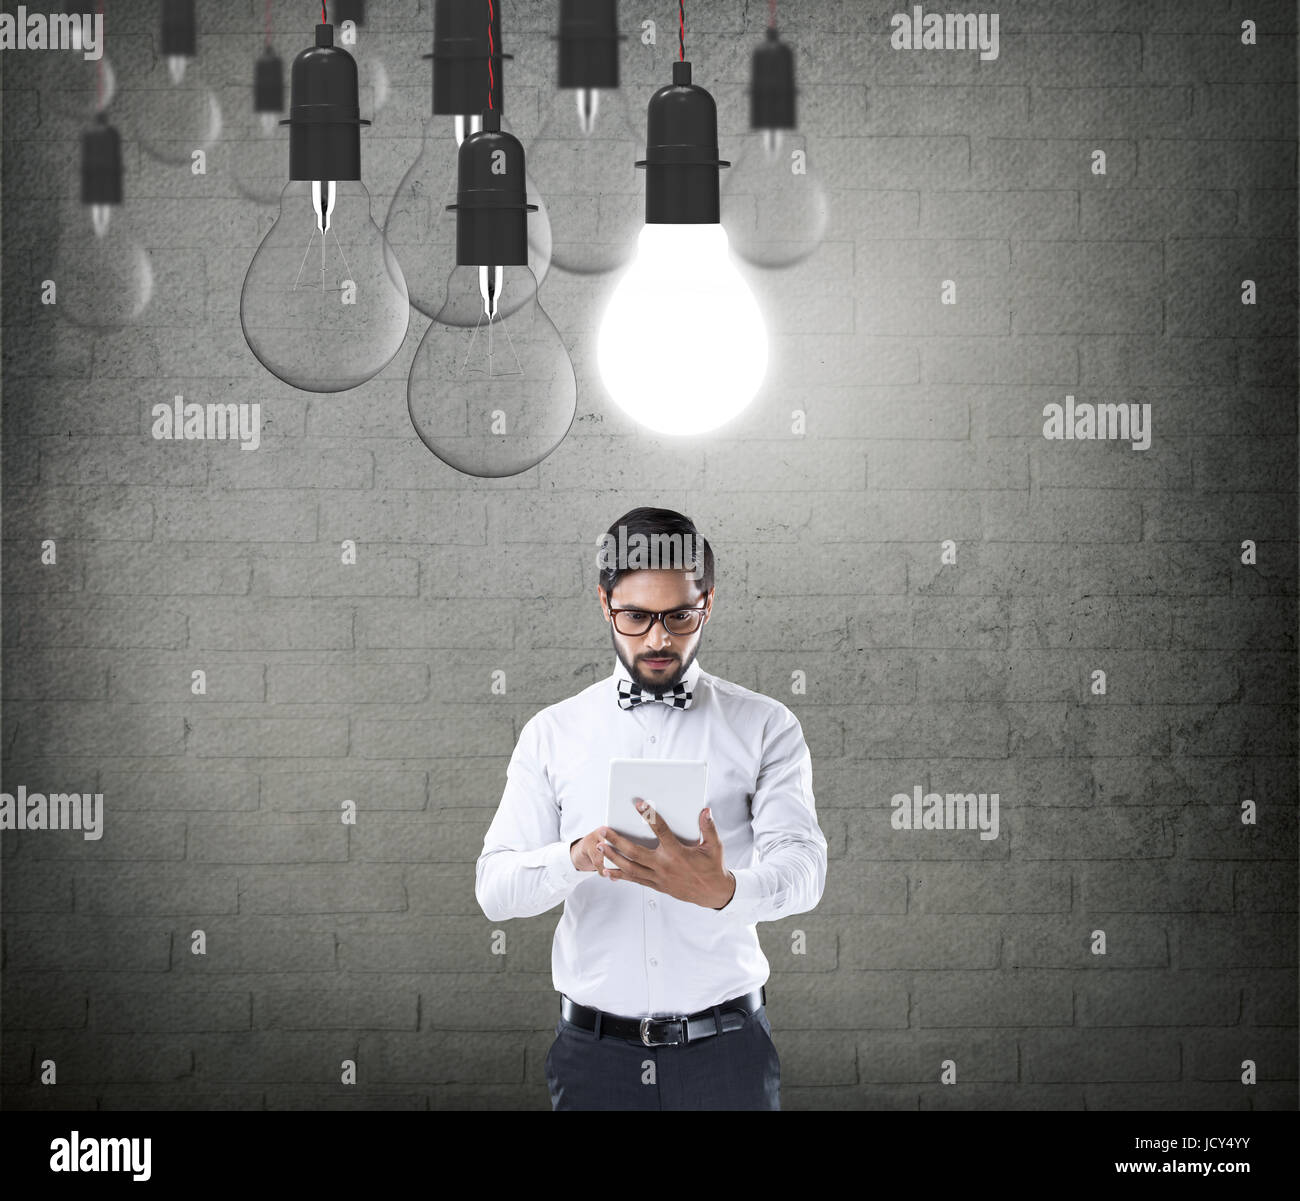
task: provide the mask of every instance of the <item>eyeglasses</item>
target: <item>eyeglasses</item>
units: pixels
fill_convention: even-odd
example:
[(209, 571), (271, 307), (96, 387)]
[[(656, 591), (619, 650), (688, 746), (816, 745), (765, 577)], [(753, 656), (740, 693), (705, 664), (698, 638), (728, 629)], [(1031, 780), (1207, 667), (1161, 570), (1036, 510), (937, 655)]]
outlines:
[(622, 635), (634, 637), (643, 636), (649, 632), (657, 621), (661, 620), (668, 635), (679, 636), (693, 633), (700, 627), (706, 607), (685, 608), (653, 613), (635, 609), (611, 608), (610, 609), (615, 630)]

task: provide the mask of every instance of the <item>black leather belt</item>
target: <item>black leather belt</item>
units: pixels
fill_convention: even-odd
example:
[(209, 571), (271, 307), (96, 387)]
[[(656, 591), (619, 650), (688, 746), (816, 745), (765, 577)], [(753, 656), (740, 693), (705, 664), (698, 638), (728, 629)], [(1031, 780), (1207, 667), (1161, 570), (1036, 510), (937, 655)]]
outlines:
[(754, 1014), (765, 1002), (765, 987), (723, 1002), (718, 1006), (689, 1015), (635, 1018), (618, 1016), (577, 1004), (562, 994), (562, 1017), (582, 1029), (599, 1034), (640, 1041), (647, 1046), (681, 1045), (743, 1028), (746, 1023), (745, 1015)]

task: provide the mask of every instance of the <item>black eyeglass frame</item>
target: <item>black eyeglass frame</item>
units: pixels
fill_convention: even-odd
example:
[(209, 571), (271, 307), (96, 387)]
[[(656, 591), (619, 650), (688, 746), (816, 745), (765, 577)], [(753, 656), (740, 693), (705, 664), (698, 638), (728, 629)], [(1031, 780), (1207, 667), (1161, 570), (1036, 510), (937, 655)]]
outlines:
[[(691, 607), (676, 607), (670, 610), (651, 613), (646, 610), (608, 607), (615, 630), (626, 637), (643, 637), (649, 634), (657, 622), (662, 622), (665, 630), (671, 637), (685, 637), (697, 632), (707, 614), (707, 605)], [(669, 614), (692, 612), (701, 614), (701, 619), (692, 629), (678, 633), (669, 629), (666, 623), (666, 618)], [(628, 633), (618, 628), (617, 616), (624, 613), (631, 613), (650, 617), (651, 621), (645, 630), (635, 633)]]

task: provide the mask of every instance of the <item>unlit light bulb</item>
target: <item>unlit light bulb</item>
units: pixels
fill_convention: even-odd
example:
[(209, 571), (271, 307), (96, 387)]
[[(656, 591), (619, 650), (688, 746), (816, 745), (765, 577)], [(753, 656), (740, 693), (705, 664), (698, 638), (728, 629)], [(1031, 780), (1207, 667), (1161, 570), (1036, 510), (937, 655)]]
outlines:
[(230, 152), (236, 186), (248, 198), (266, 204), (277, 204), (284, 185), (285, 132), (280, 125), (285, 103), (282, 62), (269, 45), (255, 63), (253, 89), (240, 88), (227, 102), (226, 109), (238, 115), (242, 136), (232, 144)]
[(123, 177), (120, 137), (102, 115), (94, 126), (82, 133), (80, 205), (67, 207), (60, 225), (58, 254), (51, 275), (56, 287), (55, 300), (59, 310), (75, 324), (95, 330), (112, 330), (138, 319), (148, 305), (153, 292), (153, 275), (149, 254), (133, 237), (123, 207)]
[(137, 138), (148, 154), (163, 162), (173, 164), (192, 164), (195, 150), (208, 150), (220, 135), (222, 126), (221, 106), (197, 61), (197, 37), (194, 0), (163, 0), (160, 40), (161, 55), (166, 65), (167, 83), (127, 93)]
[(804, 139), (793, 130), (767, 129), (753, 131), (743, 140), (742, 147), (722, 185), (722, 219), (737, 255), (759, 267), (776, 268), (793, 265), (812, 254), (822, 242), (829, 222), (829, 206), (826, 189), (811, 168)]
[(402, 271), (372, 216), (369, 193), (361, 181), (361, 152), (356, 61), (334, 43), (332, 25), (322, 23), (316, 27), (315, 45), (297, 54), (292, 65), (289, 128), (289, 182), (282, 191), (279, 217), (259, 247), (248, 270), (241, 297), (241, 321), (248, 347), (270, 372), (296, 388), (318, 392), (336, 392), (356, 387), (381, 371), (401, 347), (409, 321), (408, 294)]
[[(502, 115), (505, 91), (501, 28), (501, 4), (485, 4), (480, 0), (432, 0), (433, 52), (425, 56), (432, 64), (430, 116), (425, 120), (420, 154), (400, 182), (388, 210), (383, 229), (405, 273), (412, 305), (426, 316), (436, 319), (448, 301), (448, 279), (463, 258), (457, 254), (457, 217), (448, 207), (457, 202), (460, 147), (483, 130), (485, 111), (491, 122), (499, 122), (498, 131), (514, 137)], [(517, 264), (524, 256), (538, 283), (545, 279), (551, 260), (551, 232), (546, 208), (532, 182), (526, 180), (528, 199), (537, 210), (528, 213), (525, 251), (512, 260)], [(502, 315), (509, 315), (510, 306), (525, 295), (525, 290), (509, 289), (499, 300)]]
[(602, 381), (617, 405), (641, 425), (663, 434), (696, 434), (709, 431), (732, 419), (752, 401), (766, 374), (769, 341), (757, 301), (731, 259), (726, 232), (717, 224), (646, 224), (638, 237), (636, 258), (618, 284), (603, 319), (598, 338), (597, 359)]
[(577, 273), (599, 273), (613, 270), (628, 262), (642, 219), (642, 183), (635, 165), (640, 142), (627, 108), (626, 93), (620, 89), (620, 42), (616, 4), (609, 0), (560, 0), (556, 88), (552, 94), (530, 156), (535, 177), (552, 203), (553, 260), (560, 268)]
[[(94, 5), (81, 0), (57, 0), (47, 11), (70, 32), (70, 51), (37, 55), (34, 64), (39, 82), (42, 117), (48, 111), (67, 118), (86, 120), (109, 108), (116, 90), (116, 73), (105, 52), (104, 21), (99, 20), (100, 37), (94, 33), (96, 18)], [(83, 35), (83, 22), (87, 22), (84, 31), (88, 31), (90, 41)]]
[(630, 259), (636, 234), (643, 220), (643, 184), (634, 164), (640, 145), (630, 122), (624, 91), (617, 89), (567, 89), (557, 91), (530, 151), (530, 172), (552, 204), (549, 211), (554, 265), (575, 273), (590, 274), (615, 270)]
[(513, 476), (536, 465), (562, 442), (576, 414), (576, 379), (560, 334), (537, 300), (537, 281), (528, 266), (464, 266), (454, 268), (446, 289), (446, 302), (422, 338), (408, 381), (408, 406), (413, 426), (427, 448), (450, 467), (476, 477)]
[(279, 217), (259, 247), (248, 271), (241, 296), (240, 317), (247, 343), (260, 362), (273, 374), (296, 388), (322, 393), (351, 389), (373, 377), (393, 358), (404, 339), (409, 320), (408, 297), (401, 269), (371, 214), (369, 193), (359, 180), (319, 181), (295, 180), (283, 188)]
[(785, 267), (804, 259), (820, 245), (830, 219), (826, 190), (812, 170), (805, 141), (797, 131), (797, 114), (794, 53), (791, 46), (782, 41), (774, 25), (769, 26), (764, 42), (754, 49), (751, 66), (750, 132), (722, 186), (722, 218), (738, 256), (765, 268)]
[(74, 324), (93, 330), (109, 331), (134, 322), (145, 311), (152, 296), (154, 282), (150, 255), (133, 236), (124, 214), (108, 206), (77, 206), (75, 211), (69, 210), (62, 228), (57, 259), (51, 275), (57, 286), (57, 309)]
[[(421, 153), (404, 176), (390, 204), (383, 230), (406, 276), (411, 304), (426, 316), (436, 318), (448, 301), (447, 280), (456, 265), (456, 219), (447, 207), (456, 201), (458, 151), (465, 138), (483, 127), (479, 115), (435, 115), (425, 120)], [(545, 277), (552, 258), (552, 233), (547, 209), (531, 180), (526, 184), (530, 202), (539, 207), (528, 216), (528, 264), (539, 284)], [(508, 306), (524, 294), (516, 288), (501, 302)], [(502, 118), (501, 128), (508, 133), (511, 126)]]

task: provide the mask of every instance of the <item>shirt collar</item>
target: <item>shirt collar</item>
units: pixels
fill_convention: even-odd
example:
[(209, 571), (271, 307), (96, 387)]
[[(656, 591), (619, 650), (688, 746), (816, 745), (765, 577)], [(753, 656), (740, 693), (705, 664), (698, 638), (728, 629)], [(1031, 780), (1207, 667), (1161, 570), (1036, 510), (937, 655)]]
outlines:
[[(693, 692), (695, 689), (702, 671), (700, 664), (697, 657), (689, 666), (681, 681), (684, 686)], [(612, 676), (613, 680), (631, 680), (632, 676), (628, 671), (620, 658), (615, 655), (615, 667)]]

